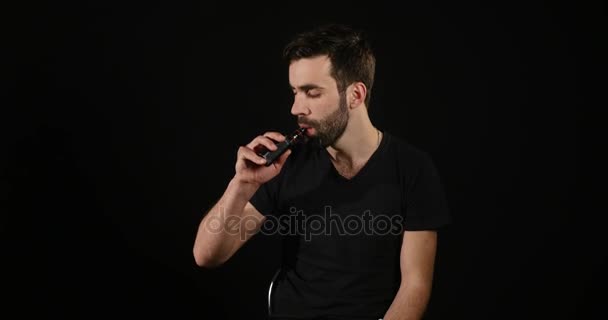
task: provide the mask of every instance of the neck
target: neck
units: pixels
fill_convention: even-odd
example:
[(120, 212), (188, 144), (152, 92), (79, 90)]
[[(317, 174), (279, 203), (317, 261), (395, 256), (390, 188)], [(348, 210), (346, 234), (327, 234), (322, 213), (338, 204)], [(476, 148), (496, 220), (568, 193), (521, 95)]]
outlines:
[(382, 137), (382, 133), (375, 128), (369, 119), (367, 112), (352, 112), (348, 123), (344, 133), (334, 144), (326, 148), (334, 161), (349, 164), (353, 164), (367, 161), (378, 147), (379, 141)]

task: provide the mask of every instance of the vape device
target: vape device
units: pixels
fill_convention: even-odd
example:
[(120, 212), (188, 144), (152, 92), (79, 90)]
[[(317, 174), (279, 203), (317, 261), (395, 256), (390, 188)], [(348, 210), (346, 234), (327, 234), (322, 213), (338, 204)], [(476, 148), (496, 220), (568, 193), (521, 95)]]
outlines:
[(277, 144), (276, 143), (277, 149), (273, 151), (269, 150), (261, 144), (254, 149), (258, 155), (266, 159), (266, 163), (265, 166), (269, 166), (286, 151), (295, 145), (301, 142), (305, 142), (307, 140), (307, 136), (303, 133), (306, 131), (306, 128), (299, 128), (289, 135), (285, 135), (285, 140)]

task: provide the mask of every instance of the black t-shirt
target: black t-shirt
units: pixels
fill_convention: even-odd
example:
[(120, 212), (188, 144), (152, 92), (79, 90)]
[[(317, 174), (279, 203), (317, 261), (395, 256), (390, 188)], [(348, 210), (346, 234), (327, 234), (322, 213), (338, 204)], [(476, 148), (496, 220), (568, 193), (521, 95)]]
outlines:
[(326, 149), (312, 142), (295, 147), (280, 173), (259, 188), (250, 201), (267, 219), (262, 228), (263, 233), (281, 233), (283, 242), (281, 271), (275, 280), (272, 291), (272, 315), (281, 317), (310, 318), (318, 316), (379, 319), (384, 316), (399, 289), (400, 281), (400, 252), (404, 230), (435, 230), (452, 221), (438, 172), (430, 156), (407, 142), (385, 131), (379, 147), (360, 171), (351, 179), (344, 178), (335, 168)]

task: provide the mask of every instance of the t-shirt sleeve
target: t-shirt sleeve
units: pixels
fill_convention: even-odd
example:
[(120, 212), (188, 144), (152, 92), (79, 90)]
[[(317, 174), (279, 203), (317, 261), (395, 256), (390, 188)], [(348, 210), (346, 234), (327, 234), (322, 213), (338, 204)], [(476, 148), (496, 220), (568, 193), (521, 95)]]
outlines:
[(250, 199), (249, 201), (262, 215), (267, 216), (272, 215), (275, 213), (278, 196), (278, 183), (280, 175), (278, 175), (273, 178), (260, 186), (258, 189)]
[(410, 231), (423, 230), (436, 230), (451, 223), (452, 219), (441, 178), (433, 160), (427, 153), (422, 152), (419, 163), (406, 183), (404, 230)]

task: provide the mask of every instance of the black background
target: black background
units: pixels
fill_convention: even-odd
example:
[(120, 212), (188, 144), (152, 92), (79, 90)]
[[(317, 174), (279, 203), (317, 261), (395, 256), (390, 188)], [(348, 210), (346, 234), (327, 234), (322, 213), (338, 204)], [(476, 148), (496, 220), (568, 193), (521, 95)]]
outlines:
[(29, 315), (88, 318), (94, 315), (160, 316), (181, 319), (262, 319), (265, 315), (267, 287), (279, 260), (277, 238), (257, 235), (220, 269), (207, 270), (195, 266), (191, 251), (199, 219), (221, 195), (234, 172), (236, 149), (269, 129), (289, 133), (296, 125), (290, 113), (291, 95), (280, 50), (292, 34), (327, 21), (347, 22), (368, 30), (377, 54), (377, 72), (370, 113), (373, 124), (405, 139), (432, 155), (442, 176), (455, 222), (441, 234), (433, 295), (427, 314), (427, 319), (578, 319), (599, 317), (605, 253), (591, 223), (575, 217), (594, 214), (577, 196), (580, 174), (577, 170), (577, 108), (589, 103), (580, 84), (595, 49), (604, 46), (600, 31), (604, 24), (604, 8), (552, 2), (502, 6), (487, 3), (398, 5), (348, 3), (330, 8), (317, 2), (269, 5), (189, 2), (149, 2), (137, 4), (84, 1), (76, 3), (49, 3), (2, 10), (3, 41), (11, 58), (3, 60), (2, 155), (2, 273), (3, 309)]

